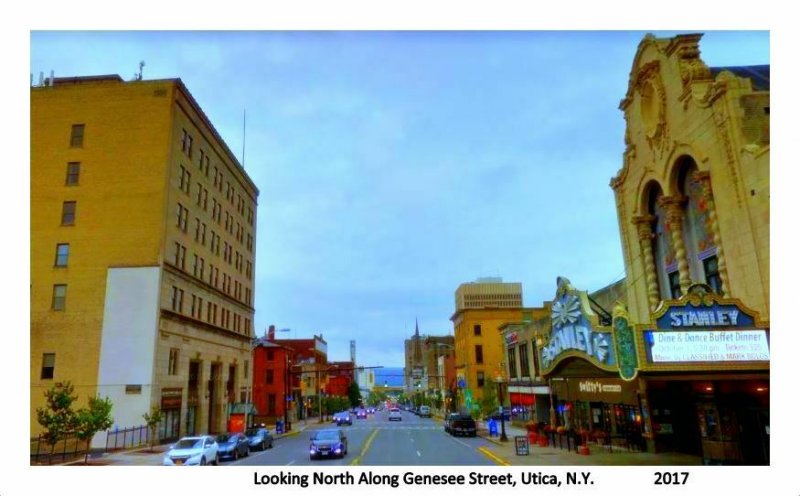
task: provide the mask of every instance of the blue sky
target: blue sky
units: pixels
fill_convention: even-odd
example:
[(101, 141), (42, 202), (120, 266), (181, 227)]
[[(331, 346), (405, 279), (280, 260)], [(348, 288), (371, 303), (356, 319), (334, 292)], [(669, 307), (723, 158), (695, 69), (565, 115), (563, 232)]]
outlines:
[[(556, 276), (567, 276), (579, 289), (596, 290), (624, 276), (613, 192), (608, 185), (622, 165), (624, 119), (618, 105), (626, 91), (633, 57), (645, 31), (254, 32), (32, 31), (29, 72), (68, 76), (116, 74), (130, 80), (144, 59), (144, 79), (181, 78), (241, 162), (243, 150), (243, 113), (246, 109), (245, 168), (259, 189), (256, 263), (255, 324), (259, 334), (270, 324), (293, 330), (291, 338), (323, 332), (331, 359), (347, 359), (350, 339), (355, 339), (361, 365), (403, 365), (403, 340), (413, 332), (415, 319), (426, 334), (451, 334), (456, 286), (488, 275), (523, 284), (524, 305), (537, 306), (554, 295)], [(769, 32), (707, 31), (700, 44), (703, 59), (711, 66), (769, 64)], [(654, 32), (661, 37), (677, 32)]]

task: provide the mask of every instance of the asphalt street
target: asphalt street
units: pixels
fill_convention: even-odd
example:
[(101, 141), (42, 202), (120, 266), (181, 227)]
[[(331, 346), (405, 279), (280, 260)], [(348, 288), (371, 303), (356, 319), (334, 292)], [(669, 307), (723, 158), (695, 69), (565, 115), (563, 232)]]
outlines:
[(387, 465), (391, 466), (418, 465), (438, 466), (473, 465), (497, 465), (486, 453), (487, 442), (481, 438), (455, 438), (444, 432), (441, 420), (418, 417), (412, 413), (403, 411), (401, 421), (388, 421), (388, 411), (380, 411), (366, 419), (355, 419), (352, 426), (344, 425), (340, 427), (346, 434), (348, 441), (348, 454), (343, 458), (309, 460), (309, 441), (315, 430), (337, 428), (333, 423), (310, 424), (300, 434), (285, 437), (275, 442), (272, 449), (251, 452), (250, 456), (234, 461), (221, 462), (222, 465), (262, 466), (284, 466), (303, 465), (326, 466), (357, 465), (378, 466)]

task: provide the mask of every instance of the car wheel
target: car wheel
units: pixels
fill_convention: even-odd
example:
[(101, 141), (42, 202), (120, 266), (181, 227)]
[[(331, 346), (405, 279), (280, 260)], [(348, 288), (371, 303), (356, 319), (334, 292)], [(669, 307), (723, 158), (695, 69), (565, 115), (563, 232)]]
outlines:
[(265, 441), (262, 441), (260, 445), (260, 450), (263, 451), (266, 449)]
[(273, 447), (273, 440), (270, 440), (269, 444), (268, 449), (272, 449)]
[(200, 464), (201, 466), (205, 466), (206, 464), (206, 459), (203, 455), (203, 457), (201, 457)]
[(233, 456), (233, 460), (235, 461), (239, 459), (239, 455), (238, 448), (234, 450)]
[(249, 446), (248, 446), (245, 451), (245, 455), (247, 458), (250, 454), (250, 451)]

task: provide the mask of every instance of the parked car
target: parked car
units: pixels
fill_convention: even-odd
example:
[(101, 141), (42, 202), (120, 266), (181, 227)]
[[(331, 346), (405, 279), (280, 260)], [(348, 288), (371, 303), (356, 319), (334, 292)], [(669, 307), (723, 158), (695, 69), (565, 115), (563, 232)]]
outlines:
[(448, 418), (449, 433), (454, 436), (465, 435), (473, 437), (477, 436), (477, 429), (475, 420), (471, 416), (467, 415), (452, 414)]
[(450, 427), (453, 420), (459, 417), (459, 413), (451, 413), (446, 416), (446, 417), (444, 421), (444, 428), (445, 432), (450, 433)]
[(429, 406), (424, 405), (420, 407), (419, 406), (418, 415), (421, 417), (425, 417), (430, 418), (431, 416), (431, 411)]
[(311, 460), (323, 457), (336, 457), (343, 458), (347, 453), (347, 438), (341, 429), (324, 429), (314, 433), (310, 439), (310, 445), (309, 452)]
[(163, 458), (163, 465), (173, 466), (178, 465), (206, 465), (210, 463), (218, 466), (219, 458), (218, 445), (214, 438), (205, 434), (204, 436), (194, 436), (181, 438), (178, 442), (171, 446), (165, 454)]
[(244, 434), (248, 438), (248, 442), (250, 450), (256, 449), (263, 450), (273, 447), (273, 437), (269, 430), (263, 426), (261, 427), (252, 427), (247, 429)]
[(345, 424), (352, 425), (352, 417), (350, 413), (346, 411), (345, 411), (334, 414), (333, 418), (337, 426)]
[(391, 421), (395, 420), (400, 421), (402, 421), (402, 416), (400, 411), (399, 408), (392, 408), (389, 413), (388, 420)]
[(216, 441), (218, 445), (218, 450), (220, 459), (232, 458), (234, 460), (238, 460), (239, 458), (248, 456), (250, 451), (248, 438), (240, 433), (228, 433), (216, 436)]

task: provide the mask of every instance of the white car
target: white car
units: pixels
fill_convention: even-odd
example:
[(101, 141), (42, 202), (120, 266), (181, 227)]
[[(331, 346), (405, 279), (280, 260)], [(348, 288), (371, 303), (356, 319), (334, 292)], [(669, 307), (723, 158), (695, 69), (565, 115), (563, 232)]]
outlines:
[(163, 460), (163, 465), (173, 466), (178, 465), (206, 465), (210, 463), (218, 466), (219, 462), (218, 444), (215, 439), (211, 436), (204, 435), (200, 436), (186, 437), (182, 438), (165, 453)]
[(392, 408), (389, 413), (388, 420), (390, 421), (395, 420), (402, 421), (402, 416), (400, 410), (397, 408)]

